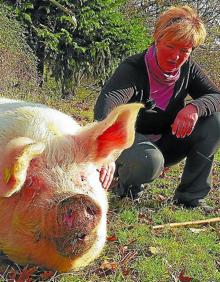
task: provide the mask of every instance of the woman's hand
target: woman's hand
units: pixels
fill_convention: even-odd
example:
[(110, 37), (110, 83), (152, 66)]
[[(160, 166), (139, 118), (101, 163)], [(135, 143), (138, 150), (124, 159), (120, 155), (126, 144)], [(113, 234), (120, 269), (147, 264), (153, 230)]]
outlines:
[(175, 134), (177, 138), (183, 138), (190, 135), (192, 132), (195, 126), (198, 119), (198, 112), (197, 107), (191, 104), (188, 104), (188, 105), (178, 112), (178, 113), (171, 127), (172, 127), (172, 133), (174, 136)]
[(103, 165), (99, 171), (100, 175), (100, 180), (104, 189), (108, 190), (109, 187), (111, 183), (114, 176), (115, 169), (116, 167), (115, 162), (112, 162), (107, 165)]

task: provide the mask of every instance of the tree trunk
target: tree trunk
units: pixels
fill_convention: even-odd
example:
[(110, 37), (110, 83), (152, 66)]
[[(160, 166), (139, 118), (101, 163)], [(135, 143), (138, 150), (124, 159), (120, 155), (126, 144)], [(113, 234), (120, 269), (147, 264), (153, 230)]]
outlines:
[(39, 80), (39, 86), (42, 87), (44, 82), (44, 69), (45, 53), (45, 46), (44, 42), (39, 42), (38, 40), (36, 48), (36, 55), (38, 59), (37, 65), (37, 69)]

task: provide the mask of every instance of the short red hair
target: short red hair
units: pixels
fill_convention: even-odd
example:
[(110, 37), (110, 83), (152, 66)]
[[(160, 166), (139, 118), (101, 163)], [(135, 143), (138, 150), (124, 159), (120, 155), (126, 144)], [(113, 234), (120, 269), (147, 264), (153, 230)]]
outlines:
[(163, 12), (159, 17), (156, 23), (155, 30), (153, 36), (154, 40), (157, 41), (162, 39), (164, 40), (176, 42), (182, 42), (192, 44), (194, 49), (200, 45), (204, 42), (206, 35), (206, 30), (204, 25), (201, 19), (198, 15), (196, 11), (189, 6), (185, 5), (185, 6), (170, 7), (167, 11)]

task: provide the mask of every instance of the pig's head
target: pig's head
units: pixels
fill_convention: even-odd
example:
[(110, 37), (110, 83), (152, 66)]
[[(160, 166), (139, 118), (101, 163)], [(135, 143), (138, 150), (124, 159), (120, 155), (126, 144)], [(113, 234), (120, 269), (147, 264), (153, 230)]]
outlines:
[(80, 129), (75, 135), (68, 136), (58, 135), (51, 139), (44, 142), (36, 142), (29, 138), (23, 137), (15, 138), (8, 143), (0, 162), (0, 249), (11, 259), (20, 264), (32, 263), (60, 271), (66, 271), (84, 266), (98, 256), (104, 246), (106, 235), (106, 225), (107, 201), (106, 192), (101, 186), (98, 169), (102, 163), (113, 161), (117, 158), (121, 151), (130, 146), (134, 139), (134, 126), (137, 113), (141, 106), (138, 104), (122, 105), (111, 112), (105, 120)]

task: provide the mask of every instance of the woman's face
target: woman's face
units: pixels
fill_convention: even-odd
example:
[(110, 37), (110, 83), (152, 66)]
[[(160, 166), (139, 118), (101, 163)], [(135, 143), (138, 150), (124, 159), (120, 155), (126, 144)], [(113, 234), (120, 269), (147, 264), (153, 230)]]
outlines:
[(193, 45), (188, 43), (178, 43), (170, 41), (166, 41), (162, 39), (163, 40), (159, 40), (156, 44), (156, 56), (159, 67), (161, 68), (163, 72), (168, 73), (169, 73), (173, 72), (177, 70), (183, 65), (190, 55), (193, 47)]

